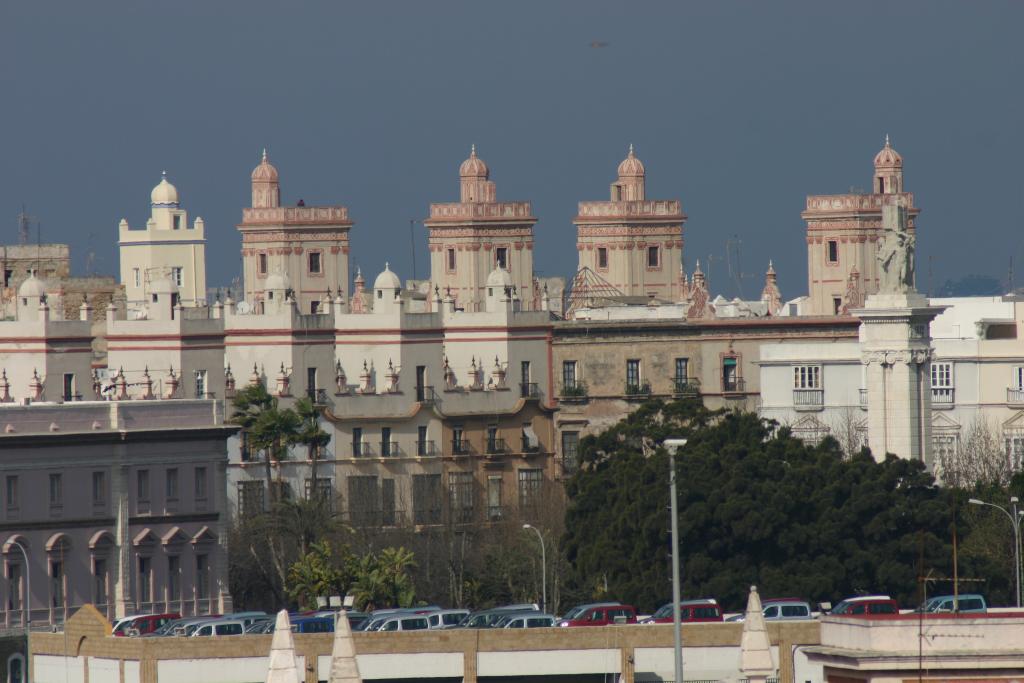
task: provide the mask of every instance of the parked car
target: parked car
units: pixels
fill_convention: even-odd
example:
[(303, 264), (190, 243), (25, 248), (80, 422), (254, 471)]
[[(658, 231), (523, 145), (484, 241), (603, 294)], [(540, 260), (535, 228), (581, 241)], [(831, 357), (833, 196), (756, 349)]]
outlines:
[[(680, 620), (684, 623), (707, 622), (719, 622), (723, 621), (721, 608), (715, 599), (680, 600)], [(661, 607), (652, 615), (641, 622), (645, 624), (658, 623), (673, 623), (673, 606), (670, 602)]]
[(376, 630), (380, 632), (426, 630), (430, 627), (428, 620), (425, 616), (420, 615), (398, 615), (386, 619)]
[(539, 612), (539, 607), (535, 604), (515, 604), (474, 612), (466, 616), (458, 625), (459, 628), (492, 628), (503, 617), (511, 613), (532, 611), (533, 612)]
[(298, 616), (291, 620), (291, 630), (295, 633), (333, 633), (335, 629), (335, 616)]
[(129, 622), (120, 624), (120, 631), (113, 634), (116, 636), (130, 636), (134, 637), (143, 636), (153, 632), (160, 628), (169, 622), (180, 618), (180, 614), (176, 613), (164, 613), (162, 614), (150, 614), (137, 616)]
[(424, 615), (428, 619), (429, 629), (435, 630), (457, 625), (470, 613), (467, 609), (444, 609), (428, 613)]
[(507, 617), (500, 622), (500, 628), (512, 629), (553, 627), (557, 625), (557, 620), (553, 615), (534, 612), (528, 612), (526, 613), (515, 613)]
[(952, 612), (982, 613), (987, 612), (987, 604), (985, 598), (979, 594), (962, 594), (958, 596), (949, 595), (937, 596), (929, 599), (915, 611), (929, 613)]
[(245, 624), (242, 620), (226, 619), (220, 619), (197, 624), (190, 637), (223, 636), (228, 636), (243, 635), (245, 631)]
[(253, 623), (258, 620), (260, 621), (271, 618), (266, 612), (258, 611), (247, 611), (245, 612), (238, 612), (226, 614), (221, 618), (242, 621), (246, 628), (247, 628)]
[(571, 619), (564, 619), (558, 623), (560, 627), (590, 626), (602, 626), (620, 623), (633, 624), (637, 623), (635, 608), (628, 605), (619, 604), (613, 605), (590, 607)]
[(830, 614), (834, 615), (855, 616), (882, 615), (892, 615), (900, 613), (897, 602), (887, 595), (873, 595), (871, 596), (862, 596), (845, 599), (832, 608)]
[[(265, 619), (258, 619), (252, 622), (245, 630), (245, 634), (262, 634), (264, 633), (273, 632), (273, 628), (275, 624), (274, 619), (269, 617)], [(268, 625), (270, 628), (269, 632), (267, 629)]]
[(115, 621), (112, 627), (112, 635), (115, 636), (122, 637), (127, 636), (127, 629), (133, 620), (145, 615), (136, 614), (124, 617)]
[(583, 612), (591, 608), (596, 607), (613, 606), (623, 604), (617, 601), (608, 601), (604, 602), (587, 603), (575, 606), (566, 611), (560, 620), (571, 620)]

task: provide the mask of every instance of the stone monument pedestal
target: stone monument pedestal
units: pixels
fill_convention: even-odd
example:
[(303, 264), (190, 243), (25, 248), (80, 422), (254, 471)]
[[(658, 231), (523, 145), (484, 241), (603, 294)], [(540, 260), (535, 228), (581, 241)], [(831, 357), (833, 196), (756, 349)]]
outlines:
[(930, 375), (931, 342), (929, 324), (945, 307), (929, 306), (927, 299), (916, 291), (874, 294), (868, 297), (863, 308), (851, 312), (861, 320), (860, 337), (868, 411), (868, 444), (876, 460), (882, 461), (889, 452), (901, 458), (922, 460), (930, 466), (931, 440), (931, 398)]

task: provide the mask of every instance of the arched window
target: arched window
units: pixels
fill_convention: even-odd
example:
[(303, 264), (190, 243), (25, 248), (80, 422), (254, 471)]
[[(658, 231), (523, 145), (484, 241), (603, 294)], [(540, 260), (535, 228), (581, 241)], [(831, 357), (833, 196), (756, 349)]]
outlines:
[(7, 674), (6, 683), (25, 683), (26, 678), (25, 673), (25, 657), (20, 653), (14, 653), (8, 657), (6, 666)]

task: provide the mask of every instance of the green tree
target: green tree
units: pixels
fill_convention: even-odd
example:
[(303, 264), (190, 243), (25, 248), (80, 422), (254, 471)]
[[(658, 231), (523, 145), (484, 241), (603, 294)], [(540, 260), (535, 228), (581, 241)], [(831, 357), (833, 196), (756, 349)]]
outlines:
[(320, 426), (321, 408), (315, 404), (311, 398), (304, 397), (296, 400), (295, 412), (299, 420), (298, 429), (295, 438), (296, 442), (305, 446), (307, 450), (307, 456), (311, 464), (310, 474), (311, 484), (310, 497), (321, 505), (325, 502), (320, 495), (317, 486), (319, 460), (323, 457), (324, 450), (330, 442), (330, 435)]
[(409, 607), (415, 602), (415, 586), (410, 572), (417, 566), (413, 553), (403, 547), (387, 547), (378, 554), (368, 553), (358, 562), (351, 591), (355, 598), (356, 605), (362, 609), (369, 610), (391, 607)]
[(312, 543), (309, 551), (289, 567), (287, 590), (289, 596), (302, 608), (313, 609), (317, 608), (317, 598), (321, 596), (341, 595), (347, 590), (351, 577), (349, 557), (344, 548), (341, 559), (335, 558), (330, 543), (326, 540)]
[(280, 501), (282, 492), (280, 467), (278, 467), (278, 482), (276, 487), (273, 475), (274, 465), (287, 457), (288, 448), (298, 442), (301, 421), (297, 413), (290, 409), (281, 409), (276, 398), (269, 395), (262, 384), (247, 386), (238, 392), (232, 402), (234, 410), (230, 420), (241, 427), (247, 447), (263, 454), (266, 481), (272, 507)]

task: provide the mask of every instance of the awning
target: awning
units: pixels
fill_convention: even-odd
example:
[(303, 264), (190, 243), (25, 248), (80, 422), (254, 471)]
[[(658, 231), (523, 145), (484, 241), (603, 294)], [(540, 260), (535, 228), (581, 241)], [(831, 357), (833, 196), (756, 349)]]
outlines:
[(525, 425), (523, 428), (523, 432), (524, 442), (528, 449), (533, 450), (539, 448), (539, 439), (531, 426)]

